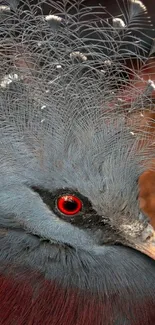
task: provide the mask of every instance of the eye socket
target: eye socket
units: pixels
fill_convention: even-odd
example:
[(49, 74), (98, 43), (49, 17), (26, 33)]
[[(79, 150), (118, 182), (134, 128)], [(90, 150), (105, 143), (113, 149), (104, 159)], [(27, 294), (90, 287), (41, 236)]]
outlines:
[(82, 208), (82, 204), (81, 200), (77, 197), (73, 195), (65, 195), (58, 198), (57, 203), (57, 207), (61, 213), (62, 213), (66, 215), (74, 215), (78, 213)]

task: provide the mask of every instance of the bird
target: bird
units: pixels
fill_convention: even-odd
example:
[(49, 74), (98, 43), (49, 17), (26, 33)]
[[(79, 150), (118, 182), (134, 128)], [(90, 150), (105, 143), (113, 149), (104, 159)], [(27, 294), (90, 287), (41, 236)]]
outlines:
[[(155, 81), (148, 68), (154, 69), (154, 43), (155, 31), (145, 4), (139, 0), (118, 0), (115, 4), (117, 8), (116, 16), (100, 3), (92, 5), (80, 0), (50, 1), (16, 1), (1, 1), (0, 8), (0, 252), (0, 325), (9, 325), (155, 325), (155, 230), (147, 209), (143, 210), (145, 194), (143, 182), (144, 175), (153, 171), (154, 153), (154, 141), (151, 125), (154, 126), (154, 101)], [(143, 116), (147, 125), (143, 123)]]

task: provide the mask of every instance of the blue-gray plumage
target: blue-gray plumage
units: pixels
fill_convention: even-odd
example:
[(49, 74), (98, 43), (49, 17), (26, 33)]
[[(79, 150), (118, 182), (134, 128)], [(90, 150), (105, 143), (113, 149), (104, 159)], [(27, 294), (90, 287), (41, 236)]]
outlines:
[[(27, 0), (22, 3), (6, 1), (0, 13), (0, 53), (1, 57), (0, 68), (0, 269), (2, 280), (0, 284), (0, 303), (2, 307), (0, 313), (0, 324), (11, 324), (114, 325), (153, 325), (155, 321), (155, 239), (154, 230), (149, 223), (149, 219), (140, 210), (138, 200), (138, 178), (148, 167), (148, 161), (155, 156), (148, 146), (140, 146), (140, 141), (146, 139), (148, 135), (130, 120), (130, 113), (152, 107), (151, 94), (155, 87), (154, 82), (149, 80), (144, 93), (131, 82), (130, 73), (133, 79), (138, 78), (138, 71), (128, 68), (127, 62), (136, 60), (139, 67), (145, 65), (149, 57), (154, 51), (153, 38), (155, 33), (145, 6), (138, 0), (118, 2), (119, 16), (111, 16), (102, 6), (86, 8), (83, 1), (38, 1), (36, 5)], [(123, 93), (132, 92), (133, 100), (124, 100)], [(42, 285), (46, 290), (49, 295), (46, 299), (39, 289)], [(52, 9), (46, 17), (43, 12), (45, 4)], [(79, 309), (90, 304), (85, 315)], [(99, 310), (91, 305), (91, 301), (100, 306)], [(25, 298), (25, 304), (21, 301), (20, 294)], [(25, 283), (32, 288), (25, 290)], [(13, 284), (8, 288), (9, 278)], [(3, 289), (6, 285), (5, 291), (3, 300)], [(65, 298), (60, 301), (65, 291)], [(25, 311), (16, 312), (20, 308)], [(74, 297), (71, 301), (71, 291)]]

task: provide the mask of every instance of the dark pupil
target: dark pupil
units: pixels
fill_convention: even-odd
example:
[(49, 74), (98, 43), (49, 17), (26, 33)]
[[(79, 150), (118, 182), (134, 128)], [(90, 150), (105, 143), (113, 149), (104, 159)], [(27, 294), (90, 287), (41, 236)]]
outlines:
[(64, 205), (64, 209), (67, 211), (71, 211), (70, 212), (75, 210), (77, 207), (77, 203), (74, 201), (66, 201), (62, 204)]

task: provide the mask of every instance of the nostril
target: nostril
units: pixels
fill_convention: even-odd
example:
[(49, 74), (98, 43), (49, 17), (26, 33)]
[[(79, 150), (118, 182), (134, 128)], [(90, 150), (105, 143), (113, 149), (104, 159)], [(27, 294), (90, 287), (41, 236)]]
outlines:
[(151, 225), (148, 225), (146, 229), (144, 229), (144, 231), (142, 233), (142, 240), (145, 242), (150, 240), (153, 239), (154, 235), (154, 230)]

